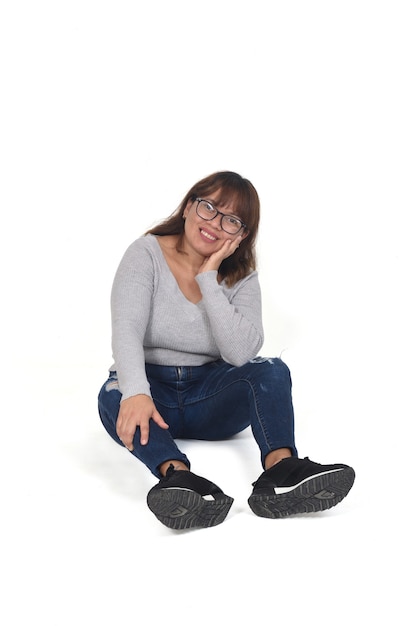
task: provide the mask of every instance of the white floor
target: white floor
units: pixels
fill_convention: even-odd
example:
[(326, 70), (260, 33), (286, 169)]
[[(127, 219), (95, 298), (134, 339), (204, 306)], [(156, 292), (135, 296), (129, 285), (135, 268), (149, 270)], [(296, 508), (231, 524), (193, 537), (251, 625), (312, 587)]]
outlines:
[[(106, 435), (96, 416), (94, 391), (99, 383), (96, 372), (81, 370), (74, 381), (65, 383), (66, 372), (50, 368), (32, 379), (31, 394), (14, 398), (15, 413), (8, 416), (7, 433), (16, 432), (13, 447), (2, 441), (3, 524), (1, 565), (4, 573), (2, 607), (8, 625), (23, 624), (38, 618), (44, 625), (111, 624), (145, 617), (146, 623), (163, 624), (173, 618), (194, 623), (237, 623), (268, 618), (294, 623), (326, 624), (377, 623), (382, 619), (396, 623), (412, 624), (413, 561), (416, 555), (408, 455), (387, 455), (390, 437), (377, 438), (376, 445), (357, 436), (358, 420), (353, 416), (354, 428), (332, 427), (333, 447), (329, 440), (329, 425), (319, 419), (305, 430), (312, 433), (310, 448), (303, 433), (301, 454), (323, 462), (341, 461), (353, 464), (358, 476), (350, 495), (340, 505), (325, 513), (282, 520), (268, 520), (254, 517), (246, 503), (251, 483), (260, 472), (258, 453), (248, 430), (233, 440), (216, 444), (201, 442), (181, 442), (194, 463), (193, 469), (221, 485), (236, 500), (224, 524), (207, 530), (174, 532), (167, 529), (155, 519), (145, 504), (145, 496), (155, 479), (145, 469)], [(30, 417), (23, 432), (19, 430), (17, 412)], [(40, 386), (51, 391), (43, 401)], [(34, 400), (40, 409), (33, 412)], [(16, 429), (9, 423), (16, 420)]]

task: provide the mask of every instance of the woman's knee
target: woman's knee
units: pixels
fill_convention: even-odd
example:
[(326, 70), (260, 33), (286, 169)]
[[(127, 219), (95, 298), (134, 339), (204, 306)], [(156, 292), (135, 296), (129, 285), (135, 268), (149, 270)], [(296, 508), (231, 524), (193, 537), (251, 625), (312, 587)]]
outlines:
[(275, 357), (271, 358), (263, 357), (257, 357), (249, 362), (252, 367), (252, 371), (257, 373), (261, 378), (265, 377), (269, 378), (270, 377), (277, 381), (291, 383), (291, 376), (289, 368), (282, 359)]
[(108, 433), (116, 442), (121, 443), (116, 432), (116, 424), (120, 407), (121, 394), (117, 387), (115, 387), (113, 382), (110, 378), (101, 388), (98, 397), (98, 410), (101, 421), (104, 427)]

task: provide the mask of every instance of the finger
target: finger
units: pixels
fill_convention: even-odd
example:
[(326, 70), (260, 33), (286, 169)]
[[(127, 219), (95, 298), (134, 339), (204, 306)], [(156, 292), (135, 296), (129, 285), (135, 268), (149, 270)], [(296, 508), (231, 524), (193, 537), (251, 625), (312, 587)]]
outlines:
[(160, 414), (159, 412), (155, 411), (152, 417), (156, 424), (159, 426), (164, 429), (168, 429), (169, 427), (169, 425), (168, 425)]
[(221, 261), (231, 255), (231, 246), (233, 242), (231, 240), (227, 239), (228, 240), (225, 240), (223, 244), (219, 250), (213, 254), (211, 258), (216, 258), (220, 261)]
[(117, 435), (122, 442), (123, 440), (123, 417), (120, 413), (116, 422), (116, 431)]
[(127, 449), (132, 452), (134, 450), (133, 439), (133, 435), (126, 438), (125, 439), (124, 444)]
[(140, 426), (140, 441), (141, 445), (145, 445), (148, 443), (149, 439), (149, 424), (147, 421), (146, 423)]
[(234, 248), (234, 252), (239, 247), (242, 240), (243, 239), (241, 235), (239, 235), (235, 241), (234, 244), (235, 242)]
[(134, 447), (133, 444), (134, 431), (130, 432), (123, 423), (123, 416), (119, 416), (116, 425), (116, 432), (120, 440), (126, 448), (133, 452)]
[(133, 451), (134, 450), (133, 441), (134, 436), (134, 432), (126, 432), (122, 434), (122, 440), (125, 446), (129, 451)]
[(226, 258), (232, 255), (236, 250), (239, 246), (241, 241), (241, 237), (236, 238), (238, 239), (232, 240), (226, 240), (224, 245), (222, 249), (221, 250), (222, 253), (224, 258)]
[(133, 442), (133, 438), (129, 438), (123, 437), (122, 439), (122, 436), (118, 435), (119, 438), (122, 443), (129, 451), (133, 451), (134, 449)]

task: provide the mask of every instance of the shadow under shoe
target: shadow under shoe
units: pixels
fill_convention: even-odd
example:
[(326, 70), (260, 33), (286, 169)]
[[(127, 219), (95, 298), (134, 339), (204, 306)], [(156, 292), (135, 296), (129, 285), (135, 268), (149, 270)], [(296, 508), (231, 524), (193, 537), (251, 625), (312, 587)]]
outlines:
[(349, 492), (354, 482), (355, 473), (352, 468), (344, 464), (324, 465), (311, 461), (307, 458), (301, 459), (294, 457), (286, 458), (262, 473), (258, 480), (253, 485), (254, 489), (248, 500), (249, 506), (256, 515), (268, 518), (282, 518), (297, 514), (318, 512), (331, 508), (340, 502)]
[(166, 474), (149, 492), (147, 498), (147, 505), (160, 522), (172, 529), (178, 530), (196, 528), (204, 528), (217, 525), (224, 521), (233, 503), (233, 498), (227, 495), (216, 485), (210, 481), (185, 470), (175, 470), (171, 464)]

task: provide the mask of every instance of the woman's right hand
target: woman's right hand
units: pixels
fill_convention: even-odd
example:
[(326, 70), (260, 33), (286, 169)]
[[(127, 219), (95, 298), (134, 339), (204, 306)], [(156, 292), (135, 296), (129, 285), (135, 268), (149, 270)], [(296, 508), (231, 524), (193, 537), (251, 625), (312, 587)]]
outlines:
[(149, 440), (149, 423), (152, 418), (157, 425), (164, 429), (170, 428), (157, 410), (151, 397), (143, 394), (138, 395), (132, 396), (121, 402), (118, 416), (116, 424), (116, 431), (118, 436), (125, 446), (132, 452), (134, 448), (133, 443), (133, 439), (137, 428), (140, 427), (140, 441), (141, 445), (146, 445)]

